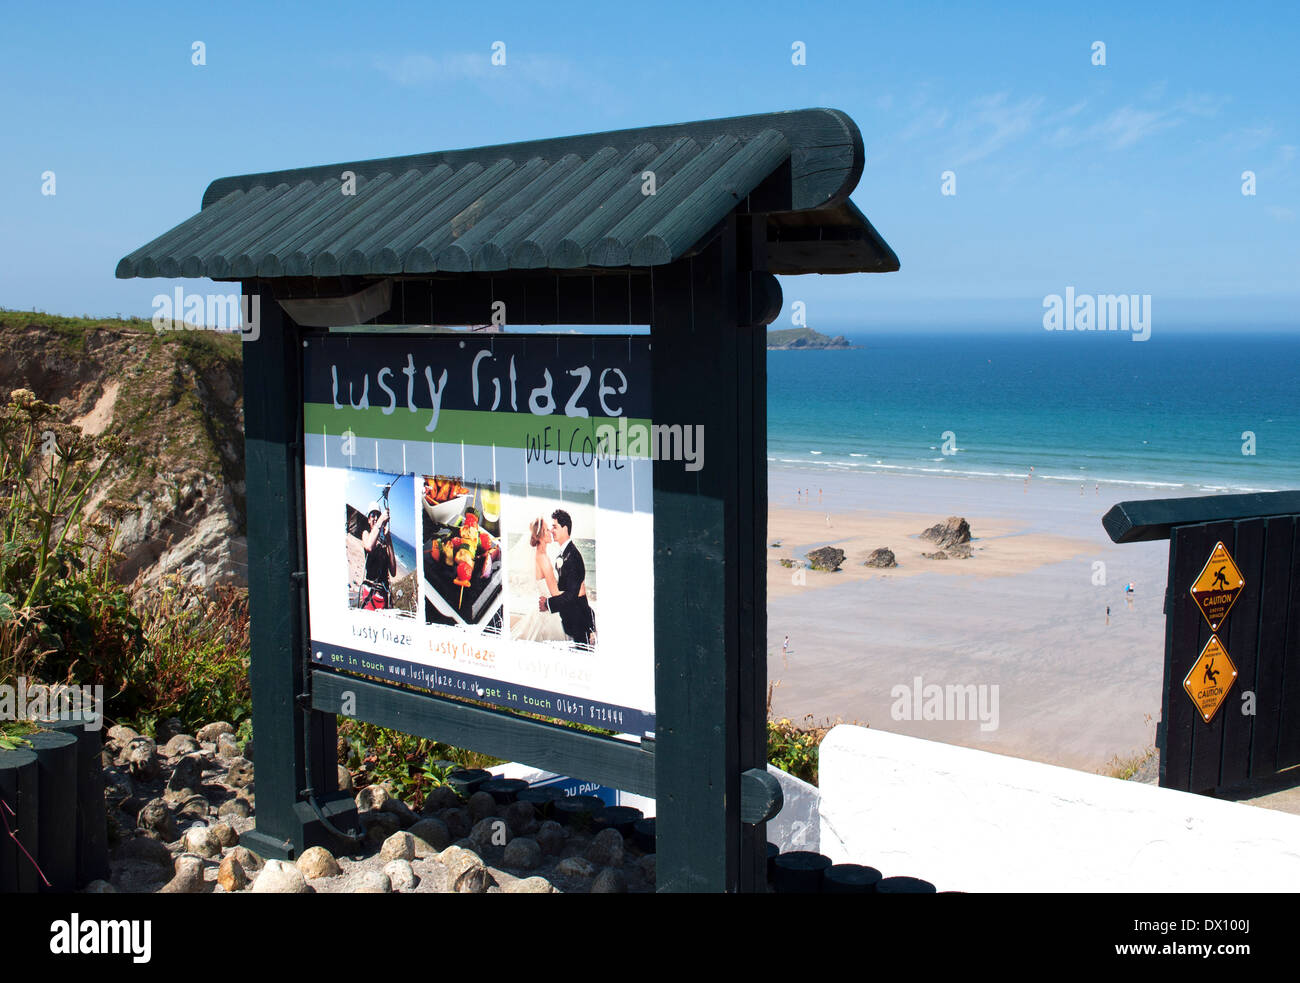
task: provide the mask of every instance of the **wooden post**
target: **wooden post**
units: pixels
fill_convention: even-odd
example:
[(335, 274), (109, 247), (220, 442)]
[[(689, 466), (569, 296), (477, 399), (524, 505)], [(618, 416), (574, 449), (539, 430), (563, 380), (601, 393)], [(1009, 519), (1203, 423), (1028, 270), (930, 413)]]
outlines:
[(754, 458), (764, 447), (764, 349), (757, 348), (762, 332), (738, 327), (736, 222), (729, 218), (718, 236), (696, 256), (653, 269), (652, 375), (654, 424), (703, 427), (703, 468), (689, 472), (681, 460), (654, 463), (655, 587), (657, 882), (659, 891), (751, 891), (764, 885), (765, 853), (762, 825), (741, 829), (741, 772), (766, 764), (764, 694), (766, 683), (765, 604), (755, 552), (766, 532), (765, 457)]
[(37, 757), (38, 786), (37, 793), (38, 851), (35, 855), (49, 885), (41, 884), (40, 891), (66, 893), (76, 888), (77, 739), (74, 735), (57, 731), (40, 731), (27, 736)]
[[(268, 289), (261, 290), (258, 335), (246, 339), (243, 359), (248, 552), (251, 631), (250, 681), (252, 692), (255, 753), (256, 828), (240, 837), (243, 843), (264, 857), (289, 860), (311, 845), (338, 846), (304, 793), (309, 776), (315, 800), (332, 824), (346, 830), (356, 823), (352, 800), (338, 791), (336, 755), (337, 728), (335, 715), (312, 710), (304, 725), (306, 644), (304, 544), (302, 522), (303, 481), (301, 464), (302, 340), (300, 328), (284, 314)], [(258, 285), (245, 285), (245, 294), (257, 292)]]
[(0, 893), (35, 893), (40, 882), (35, 865), (39, 850), (37, 801), (38, 769), (36, 752), (25, 748), (11, 751), (0, 750), (0, 822)]

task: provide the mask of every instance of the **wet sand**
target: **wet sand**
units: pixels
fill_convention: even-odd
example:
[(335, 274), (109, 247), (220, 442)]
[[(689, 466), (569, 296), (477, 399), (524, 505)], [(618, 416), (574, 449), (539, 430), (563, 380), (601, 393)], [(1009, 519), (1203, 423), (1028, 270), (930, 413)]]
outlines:
[[(770, 470), (768, 543), (780, 539), (782, 547), (768, 549), (769, 677), (774, 683), (773, 714), (797, 720), (861, 722), (878, 728), (1097, 772), (1152, 745), (1161, 696), (1167, 542), (1114, 545), (1101, 527), (1101, 517), (1115, 502), (1174, 496), (1168, 491), (1122, 485), (1085, 486), (1042, 480), (1010, 480)], [(953, 514), (971, 522), (974, 557), (934, 561), (920, 556), (937, 548), (916, 535)], [(804, 582), (778, 562), (823, 545), (837, 546), (848, 554), (839, 572), (802, 571)], [(925, 712), (934, 687), (959, 687), (972, 698), (965, 719), (904, 719)], [(872, 548), (893, 549), (899, 565), (888, 570), (862, 566)], [(1132, 580), (1137, 590), (1127, 599), (1123, 587)], [(797, 501), (799, 487), (811, 487), (811, 495)], [(782, 641), (789, 634), (789, 653), (783, 658)]]

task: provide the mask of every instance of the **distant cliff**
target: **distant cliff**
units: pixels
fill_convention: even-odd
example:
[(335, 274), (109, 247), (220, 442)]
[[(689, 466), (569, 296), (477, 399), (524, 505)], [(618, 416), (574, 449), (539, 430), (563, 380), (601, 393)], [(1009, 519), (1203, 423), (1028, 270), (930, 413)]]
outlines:
[(150, 581), (167, 572), (204, 569), (207, 584), (246, 581), (245, 499), (241, 346), (239, 336), (205, 331), (155, 331), (148, 320), (68, 317), (0, 309), (0, 404), (12, 389), (27, 388), (44, 400), (58, 405), (83, 431), (94, 434), (118, 426), (143, 457), (143, 465), (116, 469), (91, 501), (92, 511), (106, 496), (135, 502), (140, 510), (124, 518), (116, 546), (125, 555), (117, 573), (128, 581), (138, 574)]
[(859, 347), (851, 344), (841, 335), (830, 337), (805, 327), (788, 329), (772, 330), (767, 331), (767, 346), (769, 350), (786, 350), (851, 349)]

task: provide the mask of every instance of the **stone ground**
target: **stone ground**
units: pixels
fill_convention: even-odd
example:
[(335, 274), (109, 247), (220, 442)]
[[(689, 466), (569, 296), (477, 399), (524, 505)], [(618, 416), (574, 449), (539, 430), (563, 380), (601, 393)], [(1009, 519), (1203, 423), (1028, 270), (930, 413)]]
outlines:
[[(255, 828), (256, 806), (251, 742), (242, 752), (229, 723), (213, 723), (192, 736), (180, 733), (176, 721), (158, 727), (162, 744), (122, 726), (109, 729), (103, 755), (110, 829), (111, 879), (86, 889), (98, 893), (641, 893), (654, 891), (654, 859), (616, 831), (572, 828), (542, 818), (530, 803), (499, 804), (483, 791), (464, 801), (449, 786), (436, 789), (418, 814), (380, 785), (360, 789), (356, 800), (365, 841), (335, 855), (320, 848), (307, 851), (294, 863), (268, 862), (238, 844), (239, 835)], [(340, 785), (352, 792), (350, 775), (340, 767)]]

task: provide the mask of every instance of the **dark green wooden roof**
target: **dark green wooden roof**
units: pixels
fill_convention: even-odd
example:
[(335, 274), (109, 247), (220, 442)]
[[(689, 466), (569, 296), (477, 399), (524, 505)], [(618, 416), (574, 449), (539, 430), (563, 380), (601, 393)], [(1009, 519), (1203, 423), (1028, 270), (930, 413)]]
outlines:
[[(589, 270), (655, 266), (689, 255), (731, 211), (766, 215), (769, 268), (772, 273), (886, 272), (898, 269), (898, 259), (848, 197), (863, 172), (861, 135), (849, 116), (832, 109), (815, 109), (620, 131), (223, 178), (207, 187), (199, 213), (119, 261), (117, 277), (206, 277), (222, 280), (292, 277), (382, 276), (522, 270)], [(355, 195), (343, 195), (343, 173), (355, 173)], [(644, 171), (655, 173), (655, 194), (643, 194)]]

